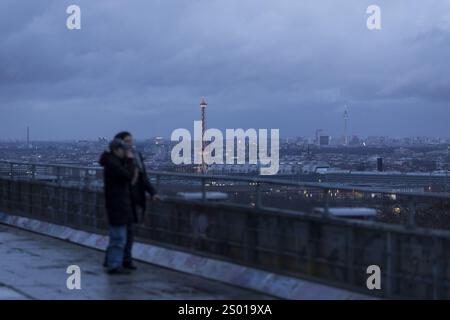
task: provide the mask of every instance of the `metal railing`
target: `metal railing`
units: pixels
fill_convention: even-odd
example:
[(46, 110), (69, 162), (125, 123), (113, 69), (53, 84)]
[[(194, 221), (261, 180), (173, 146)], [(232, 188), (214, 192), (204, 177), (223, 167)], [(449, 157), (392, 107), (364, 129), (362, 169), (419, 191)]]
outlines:
[[(448, 214), (449, 194), (393, 192), (387, 190), (331, 184), (293, 182), (271, 178), (204, 175), (149, 171), (152, 182), (168, 200), (154, 205), (149, 200), (148, 220), (137, 228), (137, 236), (146, 241), (247, 265), (288, 275), (297, 276), (325, 283), (365, 292), (366, 266), (376, 263), (383, 271), (383, 297), (448, 298), (450, 285), (448, 271), (450, 232), (410, 227), (417, 226), (411, 213), (418, 212), (430, 203), (439, 203), (443, 208), (440, 214)], [(0, 161), (0, 209), (4, 212), (51, 222), (93, 232), (103, 232), (107, 229), (102, 192), (102, 168), (97, 168)], [(407, 208), (409, 228), (378, 223), (362, 222), (335, 219), (324, 210), (324, 216), (315, 217), (307, 211), (313, 206), (332, 207), (342, 204), (358, 206), (378, 207), (383, 203), (387, 205), (403, 205)], [(169, 197), (176, 196), (178, 191), (192, 191), (201, 193), (200, 204), (175, 201)], [(211, 190), (224, 192), (231, 196), (226, 204), (205, 203)], [(283, 209), (291, 195), (295, 211)], [(246, 208), (252, 201), (254, 210)]]
[[(416, 226), (416, 213), (421, 210), (425, 212), (436, 211), (436, 214), (443, 215), (449, 214), (448, 221), (448, 228), (450, 228), (450, 193), (416, 192), (402, 192), (379, 188), (372, 188), (333, 183), (299, 182), (273, 178), (191, 174), (183, 173), (155, 171), (149, 170), (148, 173), (157, 190), (161, 190), (163, 194), (170, 196), (176, 196), (179, 191), (194, 191), (201, 194), (201, 201), (208, 201), (208, 191), (219, 191), (230, 195), (229, 203), (247, 204), (256, 209), (268, 208), (293, 209), (299, 212), (310, 212), (313, 207), (323, 207), (323, 215), (329, 217), (331, 207), (351, 207), (360, 206), (376, 208), (381, 212), (392, 209), (391, 216), (392, 220), (403, 223), (411, 227)], [(67, 186), (97, 189), (102, 188), (102, 168), (67, 165), (34, 163), (11, 161), (0, 161), (0, 178), (31, 180)], [(400, 218), (395, 216), (395, 212), (399, 212)]]

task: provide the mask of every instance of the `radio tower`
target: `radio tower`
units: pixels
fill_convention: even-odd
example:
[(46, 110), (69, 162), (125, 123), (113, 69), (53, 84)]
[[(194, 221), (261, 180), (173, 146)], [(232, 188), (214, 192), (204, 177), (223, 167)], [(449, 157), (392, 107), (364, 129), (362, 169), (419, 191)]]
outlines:
[(207, 105), (207, 103), (204, 97), (202, 97), (200, 104), (201, 111), (202, 131), (202, 139), (201, 143), (202, 147), (202, 157), (201, 172), (202, 174), (206, 174), (207, 169), (204, 157), (205, 144), (204, 139), (206, 128), (206, 121), (205, 112)]
[(26, 147), (29, 149), (31, 148), (30, 139), (30, 129), (28, 125), (27, 127), (27, 143)]
[(347, 146), (348, 144), (348, 121), (349, 117), (348, 112), (348, 108), (346, 104), (346, 109), (345, 109), (343, 117), (344, 121), (344, 145)]

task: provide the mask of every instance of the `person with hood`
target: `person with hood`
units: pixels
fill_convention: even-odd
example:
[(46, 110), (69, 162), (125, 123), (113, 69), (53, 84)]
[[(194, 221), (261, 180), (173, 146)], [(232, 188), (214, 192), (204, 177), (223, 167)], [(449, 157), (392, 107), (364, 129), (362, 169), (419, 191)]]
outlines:
[(104, 190), (105, 204), (109, 228), (109, 242), (105, 258), (105, 266), (110, 274), (128, 274), (132, 268), (131, 259), (131, 252), (127, 252), (127, 240), (129, 237), (128, 233), (134, 220), (134, 216), (131, 193), (131, 187), (137, 183), (138, 169), (135, 165), (128, 145), (122, 139), (114, 139), (109, 146), (109, 150), (104, 152), (101, 157), (99, 162), (104, 168)]

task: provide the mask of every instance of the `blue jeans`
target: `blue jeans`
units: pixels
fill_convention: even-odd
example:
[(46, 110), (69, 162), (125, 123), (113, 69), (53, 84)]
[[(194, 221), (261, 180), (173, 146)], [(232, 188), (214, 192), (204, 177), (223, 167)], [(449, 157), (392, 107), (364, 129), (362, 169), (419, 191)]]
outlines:
[(108, 247), (106, 253), (106, 263), (108, 270), (112, 270), (121, 267), (123, 263), (126, 245), (127, 243), (127, 225), (121, 226), (110, 226), (109, 237), (109, 242)]

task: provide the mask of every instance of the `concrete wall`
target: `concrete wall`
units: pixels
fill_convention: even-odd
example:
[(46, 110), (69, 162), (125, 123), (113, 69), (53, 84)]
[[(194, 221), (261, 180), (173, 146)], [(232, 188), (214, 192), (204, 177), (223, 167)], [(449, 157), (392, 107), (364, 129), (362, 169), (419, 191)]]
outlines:
[[(413, 229), (376, 223), (349, 221), (298, 214), (284, 211), (261, 210), (216, 203), (187, 202), (175, 199), (170, 199), (158, 204), (150, 204), (146, 222), (137, 228), (137, 234), (141, 241), (252, 267), (280, 274), (312, 280), (382, 297), (427, 298), (450, 298), (450, 232)], [(6, 180), (0, 179), (0, 211), (47, 221), (89, 231), (104, 233), (107, 229), (102, 194), (88, 190), (56, 186), (34, 182)], [(368, 275), (365, 270), (371, 265), (379, 265), (382, 275), (381, 290), (369, 291), (366, 286)]]

